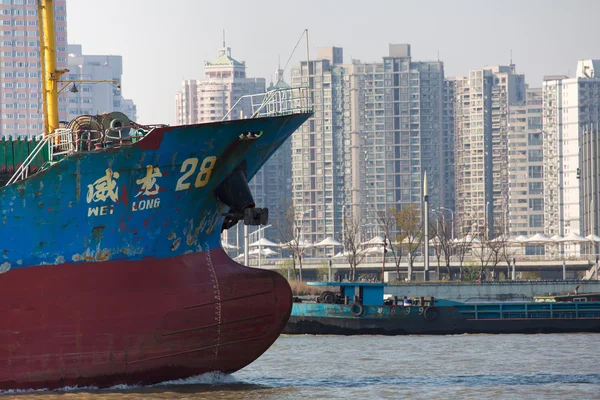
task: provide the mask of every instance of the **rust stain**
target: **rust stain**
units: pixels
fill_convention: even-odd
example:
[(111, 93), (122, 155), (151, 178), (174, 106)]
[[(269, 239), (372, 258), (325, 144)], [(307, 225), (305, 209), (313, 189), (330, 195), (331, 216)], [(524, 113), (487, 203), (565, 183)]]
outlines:
[(43, 202), (39, 202), (38, 206), (40, 207), (38, 208), (44, 208), (44, 203)]
[(168, 236), (168, 240), (174, 240), (176, 238), (176, 234), (174, 232), (170, 232), (170, 234)]
[(117, 203), (123, 202), (127, 207), (129, 204), (129, 200), (128, 196), (127, 187), (126, 185), (122, 185), (121, 190), (121, 196), (118, 200)]
[(106, 225), (101, 225), (92, 228), (92, 236), (95, 241), (101, 241), (103, 237), (103, 232), (106, 227)]
[(173, 251), (177, 250), (180, 245), (181, 241), (181, 238), (177, 238), (173, 243), (171, 246), (171, 250)]
[(110, 259), (111, 253), (110, 249), (103, 249), (105, 250), (98, 251), (96, 256), (96, 260), (99, 261), (106, 261)]
[(190, 246), (191, 246), (195, 243), (196, 237), (194, 236), (192, 231), (190, 230), (191, 231), (187, 234), (186, 243)]
[(80, 201), (81, 185), (81, 169), (80, 160), (77, 161), (76, 178), (76, 192), (75, 190), (76, 197), (76, 201), (79, 202)]
[(23, 197), (25, 194), (25, 189), (23, 185), (20, 185), (17, 189), (18, 192), (21, 197)]

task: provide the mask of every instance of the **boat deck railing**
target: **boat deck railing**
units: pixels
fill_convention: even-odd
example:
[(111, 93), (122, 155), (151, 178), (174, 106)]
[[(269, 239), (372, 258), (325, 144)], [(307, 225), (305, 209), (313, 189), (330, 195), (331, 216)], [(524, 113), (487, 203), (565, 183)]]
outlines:
[(106, 131), (88, 130), (80, 130), (74, 131), (67, 128), (56, 129), (53, 133), (46, 135), (40, 135), (35, 139), (39, 140), (36, 146), (19, 166), (6, 184), (7, 185), (26, 179), (32, 169), (31, 165), (42, 156), (45, 162), (36, 172), (42, 170), (66, 157), (78, 152), (86, 152), (114, 147), (119, 147), (139, 141), (151, 131), (158, 126), (127, 126), (116, 128), (112, 128)]
[(467, 304), (455, 306), (460, 313), (467, 319), (567, 319), (594, 318), (600, 319), (600, 302), (542, 302), (538, 303), (493, 303)]
[(250, 111), (249, 118), (268, 117), (305, 113), (309, 113), (313, 111), (313, 106), (310, 88), (306, 87), (299, 87), (295, 88), (289, 88), (275, 89), (265, 93), (242, 96), (225, 115), (221, 120), (236, 119), (236, 112), (241, 111), (241, 118), (247, 118)]

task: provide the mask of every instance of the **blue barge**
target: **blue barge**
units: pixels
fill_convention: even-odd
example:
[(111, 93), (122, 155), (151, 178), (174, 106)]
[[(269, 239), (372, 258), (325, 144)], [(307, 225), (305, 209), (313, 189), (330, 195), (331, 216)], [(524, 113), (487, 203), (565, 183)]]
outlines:
[(284, 331), (287, 334), (327, 334), (350, 335), (367, 334), (390, 335), (417, 334), (452, 334), (549, 333), (586, 332), (600, 332), (600, 301), (586, 301), (595, 297), (591, 296), (579, 295), (575, 301), (495, 303), (464, 303), (426, 297), (383, 300), (386, 284), (378, 283), (348, 282), (309, 282), (309, 285), (317, 286), (338, 287), (338, 292), (325, 291), (313, 302), (294, 302), (292, 313)]

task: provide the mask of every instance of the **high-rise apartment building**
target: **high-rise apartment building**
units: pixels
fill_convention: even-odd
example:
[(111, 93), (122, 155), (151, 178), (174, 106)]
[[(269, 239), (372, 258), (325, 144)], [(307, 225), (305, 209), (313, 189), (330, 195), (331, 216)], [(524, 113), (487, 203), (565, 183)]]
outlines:
[(83, 54), (81, 45), (68, 45), (68, 67), (69, 71), (65, 76), (67, 80), (72, 80), (117, 81), (119, 82), (101, 82), (79, 83), (70, 84), (70, 88), (64, 90), (60, 97), (67, 100), (68, 121), (80, 115), (95, 115), (117, 111), (125, 113), (131, 120), (136, 121), (136, 107), (132, 100), (124, 99), (122, 95), (122, 87), (120, 83), (122, 79), (122, 57), (113, 55), (87, 55)]
[[(0, 83), (2, 93), (0, 119), (0, 135), (23, 135), (32, 136), (41, 134), (43, 130), (43, 106), (42, 101), (37, 4), (36, 0), (5, 0), (0, 3)], [(67, 68), (67, 35), (66, 0), (55, 0), (55, 28), (57, 68), (62, 69)], [(59, 117), (64, 120), (67, 116), (67, 106), (66, 97), (61, 97), (59, 101)]]
[(452, 207), (451, 185), (447, 185), (443, 178), (451, 173), (445, 164), (445, 146), (453, 140), (444, 141), (444, 71), (442, 62), (416, 62), (411, 59), (410, 44), (392, 44), (382, 62), (366, 63), (354, 60), (349, 64), (342, 64), (342, 50), (338, 48), (319, 49), (318, 60), (303, 63), (293, 70), (293, 86), (307, 85), (313, 89), (315, 114), (293, 137), (293, 183), (294, 203), (302, 217), (305, 235), (312, 240), (319, 241), (328, 236), (342, 239), (343, 215), (361, 223), (365, 240), (378, 233), (377, 214), (411, 204), (420, 207), (423, 191), (423, 175), (427, 171), (431, 203), (437, 206)]
[[(585, 236), (591, 233), (598, 234), (599, 213), (598, 148), (599, 150), (598, 128), (600, 117), (600, 77), (597, 73), (600, 69), (600, 60), (582, 60), (578, 62), (576, 77), (550, 76), (544, 78), (543, 87), (544, 176), (544, 188), (545, 192), (544, 215), (545, 230), (547, 235), (567, 235), (575, 233)], [(578, 246), (572, 246), (573, 251), (578, 251)]]
[(443, 107), (444, 93), (444, 70), (442, 61), (424, 62), (412, 61), (409, 44), (390, 44), (388, 55), (379, 63), (354, 63), (346, 67), (352, 87), (357, 92), (351, 96), (353, 112), (358, 111), (358, 118), (351, 119), (350, 132), (358, 137), (353, 140), (358, 143), (359, 152), (352, 152), (352, 200), (354, 215), (360, 215), (363, 224), (376, 223), (377, 213), (413, 204), (420, 208), (423, 191), (423, 175), (427, 172), (430, 203), (435, 207), (451, 205), (446, 202), (448, 187), (443, 179), (446, 174)]
[[(445, 79), (443, 93), (443, 162), (444, 170), (442, 179), (444, 183), (445, 187), (441, 194), (442, 196), (440, 204), (452, 212), (456, 209), (455, 196), (455, 174), (454, 170), (455, 166), (454, 138), (455, 134), (455, 87), (456, 85), (454, 79)], [(441, 212), (448, 212), (442, 209)], [(451, 214), (452, 218), (455, 215)]]
[[(265, 93), (265, 78), (246, 78), (246, 64), (232, 58), (231, 49), (223, 43), (223, 48), (218, 49), (218, 58), (204, 64), (205, 80), (183, 80), (181, 89), (176, 96), (176, 118), (177, 124), (191, 124), (221, 120), (241, 97), (250, 94)], [(241, 117), (249, 117), (252, 113), (250, 102), (244, 101), (236, 107), (235, 115), (230, 115), (228, 119), (237, 119)]]
[[(508, 139), (508, 114), (512, 105), (525, 101), (525, 89), (524, 76), (515, 73), (514, 65), (491, 67), (470, 71), (469, 76), (455, 79), (455, 176), (457, 217), (460, 225), (459, 230), (462, 234), (472, 231), (494, 235), (505, 229), (508, 213), (508, 153), (507, 149)], [(498, 229), (494, 229), (494, 224), (498, 225)]]
[[(350, 112), (343, 86), (349, 84), (345, 68), (341, 65), (343, 61), (343, 49), (335, 48), (318, 49), (317, 60), (304, 61), (292, 69), (292, 87), (308, 86), (312, 89), (314, 114), (292, 137), (292, 185), (293, 201), (304, 239), (316, 242), (332, 236), (341, 241), (342, 214), (346, 198), (346, 173), (351, 167), (346, 161), (346, 151), (350, 151), (350, 140), (344, 132), (345, 126), (349, 124)], [(323, 254), (326, 249), (316, 249), (317, 254)]]
[(516, 237), (521, 235), (528, 236), (544, 232), (543, 149), (542, 116), (542, 88), (527, 88), (525, 102), (511, 106), (509, 114), (508, 137), (508, 164), (509, 208), (508, 229), (510, 236)]

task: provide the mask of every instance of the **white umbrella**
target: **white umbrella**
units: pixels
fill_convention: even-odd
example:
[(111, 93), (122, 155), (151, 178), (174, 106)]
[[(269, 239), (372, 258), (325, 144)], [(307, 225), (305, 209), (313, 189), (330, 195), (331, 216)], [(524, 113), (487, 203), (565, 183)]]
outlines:
[(361, 243), (361, 246), (368, 246), (377, 245), (381, 246), (385, 243), (382, 241), (384, 241), (383, 237), (379, 236), (376, 236), (368, 241)]
[(227, 250), (231, 250), (238, 249), (238, 247), (234, 245), (227, 242), (223, 242), (222, 240), (221, 244), (223, 248), (223, 249)]
[(367, 250), (366, 250), (365, 254), (370, 255), (380, 255), (384, 253), (383, 247), (372, 247)]
[(337, 254), (332, 257), (334, 258), (341, 258), (349, 256), (349, 253), (347, 252), (341, 252), (337, 253)]
[(554, 243), (554, 240), (541, 233), (538, 233), (525, 240), (526, 243), (547, 244), (545, 243)]
[(441, 243), (441, 242), (440, 238), (436, 236), (436, 237), (432, 238), (434, 239), (429, 240), (429, 244), (436, 246), (434, 245), (440, 245)]
[(263, 254), (266, 256), (271, 256), (278, 255), (279, 253), (269, 248), (265, 248), (263, 251)]
[(515, 238), (511, 240), (512, 242), (517, 243), (525, 243), (528, 239), (527, 237), (523, 235), (520, 235)]
[(298, 245), (298, 248), (307, 248), (312, 247), (315, 245), (312, 243), (301, 239), (296, 242), (295, 240), (292, 240), (288, 242), (280, 244), (279, 247), (283, 247), (294, 248)]
[(328, 237), (323, 240), (313, 245), (316, 247), (329, 246), (341, 246), (342, 244), (336, 240), (330, 237)]
[(507, 242), (511, 239), (504, 235), (500, 235), (495, 238), (491, 240), (488, 241), (494, 243), (500, 243)]
[(470, 235), (468, 235), (458, 239), (458, 237), (455, 241), (455, 243), (460, 244), (479, 243), (481, 242), (479, 239)]
[(259, 246), (266, 247), (280, 247), (280, 244), (276, 243), (273, 242), (265, 238), (258, 239), (260, 240), (254, 242), (249, 245), (251, 247), (261, 247)]
[(600, 243), (600, 236), (599, 236), (595, 234), (591, 234), (585, 237), (586, 240), (596, 243)]
[(263, 249), (258, 249), (258, 248), (248, 252), (249, 256), (259, 256), (257, 255), (265, 256), (269, 256), (274, 255), (279, 253), (267, 248)]
[(588, 240), (578, 234), (574, 233), (570, 233), (570, 234), (564, 237), (561, 241), (561, 242), (570, 243), (578, 243), (587, 242)]

